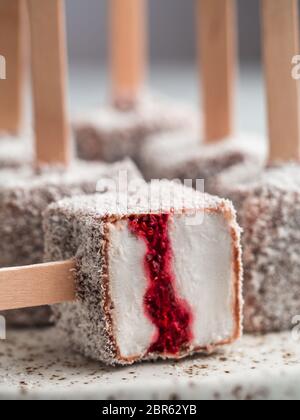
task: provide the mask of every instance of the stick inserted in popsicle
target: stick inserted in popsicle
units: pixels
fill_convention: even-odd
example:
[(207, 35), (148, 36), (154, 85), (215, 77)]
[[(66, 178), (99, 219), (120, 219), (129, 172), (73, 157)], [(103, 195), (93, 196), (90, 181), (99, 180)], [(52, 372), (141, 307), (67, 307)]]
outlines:
[(297, 0), (262, 0), (263, 40), (264, 38), (264, 59), (268, 112), (268, 122), (270, 145), (270, 153), (269, 157), (271, 161), (281, 160), (282, 161), (287, 161), (291, 159), (299, 160), (300, 156), (300, 123), (299, 82), (292, 77), (291, 68), (292, 58), (299, 53), (299, 38), (298, 5)]
[(198, 18), (199, 58), (199, 73), (201, 73), (201, 85), (203, 97), (204, 131), (204, 142), (211, 143), (222, 140), (231, 135), (233, 130), (234, 110), (234, 89), (236, 58), (236, 23), (235, 18), (236, 0), (197, 0), (198, 4), (198, 9), (197, 14)]
[(64, 18), (64, 2), (60, 0), (28, 0), (31, 34), (32, 74), (34, 108), (36, 141), (36, 160), (38, 165), (45, 164), (59, 164), (68, 165), (70, 158), (70, 130), (68, 122), (66, 99), (66, 76), (67, 72), (66, 57), (65, 25)]
[(75, 262), (72, 260), (62, 262), (41, 264), (16, 268), (8, 268), (0, 269), (0, 311), (14, 309), (33, 307), (70, 301), (75, 299), (75, 287), (74, 280)]
[(145, 76), (146, 60), (146, 0), (109, 0), (110, 14), (110, 46), (111, 68), (112, 93), (114, 102), (118, 105), (123, 106), (130, 106), (134, 105), (144, 83)]
[(25, 0), (0, 0), (0, 53), (3, 58), (3, 61), (6, 79), (0, 80), (0, 132), (6, 132), (14, 135), (18, 134), (22, 120), (23, 90), (24, 62), (24, 18)]

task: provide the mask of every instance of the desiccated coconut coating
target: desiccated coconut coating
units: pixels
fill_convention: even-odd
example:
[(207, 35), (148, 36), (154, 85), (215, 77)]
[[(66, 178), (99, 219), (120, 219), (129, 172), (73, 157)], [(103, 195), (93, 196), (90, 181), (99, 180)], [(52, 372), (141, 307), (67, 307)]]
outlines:
[(103, 160), (109, 162), (113, 162), (121, 159), (127, 156), (136, 159), (145, 140), (150, 134), (173, 131), (180, 129), (193, 127), (199, 118), (198, 113), (191, 107), (180, 104), (176, 104), (161, 97), (142, 95), (139, 100), (134, 109), (128, 110), (122, 110), (110, 105), (101, 107), (81, 116), (74, 124), (74, 129), (78, 153), (79, 158), (89, 160)]
[(224, 171), (237, 165), (249, 162), (253, 162), (262, 167), (265, 163), (266, 157), (266, 143), (264, 139), (249, 135), (243, 135), (223, 140), (214, 144), (201, 144), (198, 133), (186, 130), (171, 134), (167, 133), (151, 137), (147, 141), (139, 156), (138, 164), (143, 174), (148, 181), (152, 179), (167, 179), (171, 180), (178, 179), (182, 181), (189, 179), (193, 180), (197, 179), (205, 181), (205, 191), (212, 194), (216, 194), (216, 177)]
[[(237, 339), (241, 332), (241, 282), (242, 270), (241, 266), (240, 231), (235, 219), (235, 211), (229, 201), (206, 195), (187, 189), (184, 198), (185, 207), (182, 207), (182, 188), (168, 182), (160, 184), (159, 190), (154, 186), (150, 209), (149, 202), (146, 198), (149, 193), (149, 186), (141, 189), (137, 192), (130, 195), (125, 209), (114, 205), (117, 196), (111, 194), (77, 197), (71, 200), (66, 199), (49, 207), (45, 214), (46, 250), (46, 261), (57, 261), (75, 258), (77, 263), (77, 276), (76, 280), (78, 301), (71, 303), (65, 303), (56, 306), (57, 327), (65, 343), (86, 356), (110, 364), (129, 364), (139, 360), (154, 359), (165, 356), (158, 354), (152, 354), (140, 355), (134, 359), (125, 359), (120, 356), (113, 331), (119, 328), (113, 322), (112, 312), (114, 308), (110, 293), (109, 263), (108, 254), (109, 245), (108, 224), (134, 216), (149, 214), (158, 214), (171, 211), (168, 198), (172, 187), (173, 195), (173, 213), (188, 214), (196, 209), (204, 209), (208, 212), (220, 212), (226, 219), (231, 233), (233, 266), (234, 301), (232, 312), (235, 327), (234, 336), (228, 341)], [(179, 357), (191, 354), (191, 349)], [(197, 350), (208, 350), (208, 346)], [(118, 202), (122, 204), (122, 196)]]
[(291, 163), (284, 165), (276, 165), (266, 168), (260, 175), (250, 176), (247, 181), (241, 182), (238, 172), (229, 174), (220, 181), (219, 187), (225, 195), (233, 200), (238, 212), (238, 219), (244, 231), (242, 238), (244, 273), (244, 297), (245, 301), (244, 322), (246, 332), (265, 333), (275, 331), (287, 330), (291, 328), (293, 317), (300, 314), (300, 260), (299, 256), (300, 242), (300, 165)]
[(0, 134), (0, 170), (5, 169), (15, 169), (20, 167), (31, 163), (33, 156), (32, 145), (30, 141), (26, 136), (19, 138), (14, 137)]
[[(0, 267), (19, 266), (39, 263), (43, 262), (44, 248), (44, 239), (42, 221), (44, 211), (48, 205), (65, 197), (94, 193), (97, 189), (98, 180), (113, 179), (118, 180), (120, 171), (126, 171), (129, 181), (133, 179), (141, 179), (141, 175), (132, 162), (128, 160), (111, 165), (100, 163), (75, 162), (67, 171), (56, 169), (44, 169), (36, 174), (29, 166), (15, 171), (6, 170), (0, 171), (0, 235), (1, 239), (0, 254)], [(9, 311), (6, 315), (7, 322), (17, 326), (40, 325), (49, 322), (49, 318), (42, 315), (49, 312), (46, 308), (39, 308), (30, 310)], [(42, 316), (37, 316), (38, 311)], [(123, 177), (125, 173), (121, 172)]]

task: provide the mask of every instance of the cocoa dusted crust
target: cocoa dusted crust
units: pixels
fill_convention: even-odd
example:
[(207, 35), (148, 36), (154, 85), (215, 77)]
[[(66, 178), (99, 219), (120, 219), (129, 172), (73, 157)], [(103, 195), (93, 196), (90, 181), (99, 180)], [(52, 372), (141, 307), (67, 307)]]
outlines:
[[(45, 225), (46, 261), (63, 260), (71, 258), (75, 258), (77, 262), (77, 302), (58, 305), (54, 308), (58, 332), (62, 335), (62, 339), (72, 348), (88, 357), (112, 365), (128, 365), (139, 361), (174, 358), (174, 355), (148, 354), (140, 354), (130, 358), (123, 358), (116, 344), (112, 314), (113, 306), (110, 295), (108, 257), (107, 252), (109, 240), (107, 225), (123, 219), (128, 219), (128, 214), (132, 216), (146, 214), (141, 198), (149, 191), (142, 189), (130, 197), (128, 212), (112, 212), (111, 204), (115, 198), (110, 194), (100, 196), (79, 197), (72, 200), (64, 200), (49, 207), (45, 214)], [(186, 207), (180, 209), (182, 214), (191, 212), (197, 209), (222, 214), (228, 223), (232, 239), (232, 260), (234, 277), (232, 283), (234, 294), (232, 305), (232, 310), (235, 326), (231, 337), (225, 341), (209, 344), (203, 348), (188, 348), (175, 358), (181, 358), (196, 352), (211, 352), (218, 346), (231, 343), (241, 336), (242, 328), (242, 298), (241, 294), (242, 274), (240, 238), (240, 229), (236, 221), (236, 215), (232, 205), (229, 201), (206, 195), (203, 208), (203, 195), (195, 192), (191, 188), (190, 193), (191, 201), (185, 199)], [(157, 203), (157, 207), (153, 207), (150, 213), (157, 214), (163, 209), (165, 204)], [(171, 211), (179, 211), (178, 208)]]
[[(13, 171), (1, 171), (0, 176), (0, 235), (1, 239), (0, 252), (0, 267), (18, 266), (35, 264), (43, 262), (44, 252), (43, 213), (48, 205), (65, 197), (95, 193), (98, 180), (105, 178), (118, 180), (119, 171), (127, 171), (129, 181), (135, 179), (143, 179), (133, 163), (129, 159), (112, 165), (100, 163), (77, 162), (66, 172), (58, 168), (54, 169), (44, 168), (35, 173), (29, 166)], [(8, 312), (4, 314), (9, 326), (21, 327), (42, 326), (49, 324), (51, 312), (49, 308), (42, 307)]]
[(244, 314), (244, 329), (250, 333), (265, 333), (282, 331), (291, 329), (293, 317), (300, 313), (300, 262), (299, 255), (300, 233), (300, 165), (291, 163), (283, 165), (278, 164), (260, 171), (250, 171), (248, 179), (241, 179), (238, 171), (233, 172), (219, 180), (219, 187), (225, 195), (233, 200), (238, 212), (238, 219), (244, 231), (242, 238), (244, 275), (244, 297), (245, 301)]

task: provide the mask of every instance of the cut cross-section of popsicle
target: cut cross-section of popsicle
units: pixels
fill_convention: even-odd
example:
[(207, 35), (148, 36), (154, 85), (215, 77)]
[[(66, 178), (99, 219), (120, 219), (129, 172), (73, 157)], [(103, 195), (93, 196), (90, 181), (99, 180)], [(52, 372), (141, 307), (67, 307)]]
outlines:
[[(45, 216), (46, 242), (46, 256), (48, 261), (76, 259), (77, 272), (76, 279), (78, 302), (59, 305), (56, 309), (59, 329), (73, 348), (92, 358), (112, 364), (126, 364), (145, 359), (162, 358), (177, 358), (234, 341), (241, 333), (241, 295), (240, 231), (235, 219), (235, 213), (230, 202), (196, 192), (172, 183), (167, 182), (151, 190), (151, 200), (149, 200), (149, 187), (142, 188), (128, 199), (124, 197), (126, 204), (121, 210), (114, 206), (116, 199), (112, 194), (65, 200), (50, 207)], [(172, 196), (172, 206), (166, 198)], [(119, 197), (119, 205), (124, 201)], [(199, 224), (194, 224), (196, 216)]]

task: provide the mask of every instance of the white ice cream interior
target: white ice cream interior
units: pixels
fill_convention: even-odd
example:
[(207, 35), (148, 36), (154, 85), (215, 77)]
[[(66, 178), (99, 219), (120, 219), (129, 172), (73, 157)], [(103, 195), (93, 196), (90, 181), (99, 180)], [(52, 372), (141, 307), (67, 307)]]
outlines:
[(128, 231), (128, 220), (123, 220), (109, 225), (109, 264), (110, 292), (112, 301), (114, 305), (113, 317), (114, 327), (114, 333), (121, 356), (125, 358), (129, 358), (138, 356), (149, 348), (155, 334), (156, 328), (146, 316), (143, 304), (148, 285), (148, 281), (144, 269), (144, 259), (146, 252), (146, 244), (137, 238)]
[(172, 243), (174, 259), (174, 269), (177, 294), (187, 301), (193, 313), (193, 333), (194, 337), (193, 344), (196, 348), (216, 343), (233, 337), (235, 325), (233, 318), (233, 297), (234, 290), (233, 286), (234, 276), (232, 262), (232, 241), (228, 224), (220, 213), (205, 213), (201, 224), (190, 226), (182, 216), (177, 216), (170, 221), (169, 234)]

